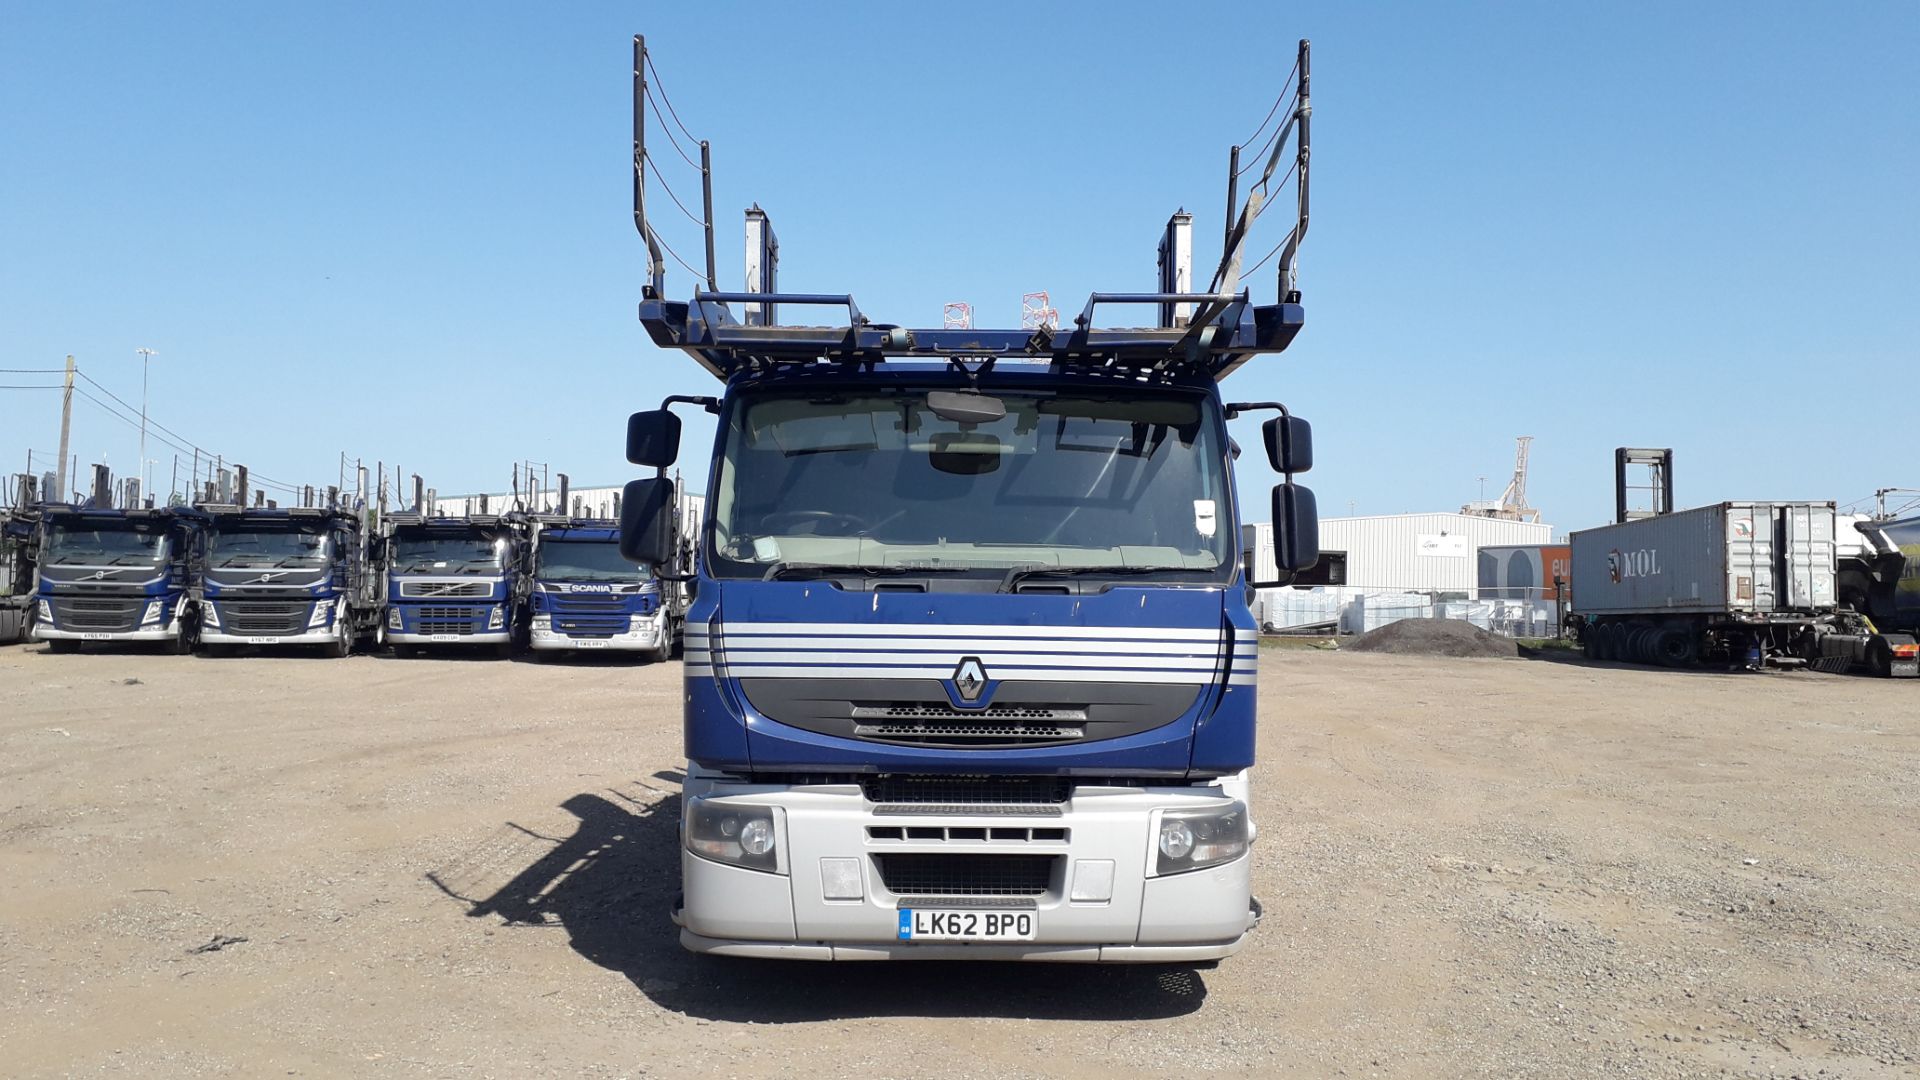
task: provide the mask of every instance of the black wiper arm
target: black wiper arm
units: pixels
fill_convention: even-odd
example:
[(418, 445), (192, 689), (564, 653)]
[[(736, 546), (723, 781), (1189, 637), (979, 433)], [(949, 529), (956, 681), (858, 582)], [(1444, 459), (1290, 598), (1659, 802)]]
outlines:
[(970, 568), (963, 567), (895, 565), (864, 565), (797, 562), (780, 562), (770, 565), (761, 579), (767, 581), (806, 576), (819, 577), (839, 574), (873, 576), (902, 576), (928, 574), (961, 573)]
[(1029, 566), (1011, 567), (1002, 579), (998, 592), (1011, 592), (1023, 581), (1036, 577), (1116, 576), (1133, 576), (1160, 572), (1189, 570), (1193, 568), (1170, 565), (1053, 566)]

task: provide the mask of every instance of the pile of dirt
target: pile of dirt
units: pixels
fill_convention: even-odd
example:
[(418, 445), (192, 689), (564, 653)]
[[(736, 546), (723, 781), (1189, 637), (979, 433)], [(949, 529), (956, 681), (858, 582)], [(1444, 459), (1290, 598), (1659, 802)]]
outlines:
[(1361, 635), (1343, 646), (1343, 651), (1450, 657), (1517, 657), (1520, 653), (1514, 640), (1482, 630), (1463, 620), (1436, 619), (1405, 619), (1391, 623)]

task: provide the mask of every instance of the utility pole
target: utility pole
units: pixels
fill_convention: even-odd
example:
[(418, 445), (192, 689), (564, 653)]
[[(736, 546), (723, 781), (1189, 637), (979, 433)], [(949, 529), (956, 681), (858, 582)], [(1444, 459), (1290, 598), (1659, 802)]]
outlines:
[(66, 356), (62, 411), (56, 472), (55, 490), (50, 499), (64, 502), (67, 497), (68, 464), (72, 395), (73, 397), (75, 366), (74, 357), (70, 354)]
[(148, 388), (148, 362), (155, 351), (146, 347), (140, 347), (135, 350), (142, 360), (142, 395), (139, 456), (141, 461), (142, 492), (148, 487), (147, 480), (146, 443)]

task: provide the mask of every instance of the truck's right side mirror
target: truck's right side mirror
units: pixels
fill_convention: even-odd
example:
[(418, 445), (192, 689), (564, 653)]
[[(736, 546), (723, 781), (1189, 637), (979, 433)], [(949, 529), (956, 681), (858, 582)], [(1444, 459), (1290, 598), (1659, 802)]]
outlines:
[(674, 532), (675, 484), (665, 476), (632, 481), (625, 486), (621, 504), (619, 548), (623, 557), (656, 571), (671, 567), (675, 541)]
[(631, 413), (627, 430), (627, 455), (630, 462), (636, 465), (665, 469), (676, 462), (681, 432), (681, 420), (668, 408)]
[(1289, 481), (1274, 487), (1272, 497), (1272, 517), (1274, 533), (1275, 564), (1280, 571), (1295, 573), (1311, 569), (1320, 560), (1317, 503), (1312, 490)]
[(1284, 474), (1304, 473), (1311, 470), (1313, 462), (1311, 424), (1298, 416), (1283, 412), (1280, 416), (1267, 420), (1262, 427), (1270, 464), (1274, 471)]

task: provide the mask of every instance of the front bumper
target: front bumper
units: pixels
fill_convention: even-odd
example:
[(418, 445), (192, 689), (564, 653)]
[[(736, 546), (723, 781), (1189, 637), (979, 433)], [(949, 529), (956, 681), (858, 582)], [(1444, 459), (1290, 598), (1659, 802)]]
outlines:
[(311, 629), (297, 633), (280, 635), (248, 635), (231, 633), (203, 625), (199, 635), (200, 641), (205, 644), (264, 645), (287, 645), (294, 646), (331, 644), (338, 639), (338, 632), (331, 626)]
[(389, 630), (386, 635), (389, 642), (399, 644), (438, 645), (481, 645), (507, 643), (511, 640), (510, 630), (502, 630), (455, 634), (432, 634)]
[(30, 637), (37, 641), (65, 640), (119, 642), (151, 642), (176, 640), (180, 633), (180, 625), (177, 619), (162, 627), (145, 627), (131, 631), (105, 632), (69, 631), (48, 626), (42, 622), (36, 622), (32, 628)]
[[(784, 875), (718, 863), (682, 850), (683, 906), (674, 914), (686, 949), (725, 955), (822, 960), (941, 959), (1028, 960), (1071, 962), (1201, 962), (1236, 953), (1257, 921), (1250, 895), (1250, 854), (1212, 868), (1150, 877), (1154, 810), (1218, 804), (1219, 789), (1167, 788), (1081, 790), (1054, 814), (989, 813), (979, 807), (920, 807), (909, 813), (880, 813), (853, 784), (780, 789), (744, 788), (737, 800), (784, 808)], [(1048, 855), (1056, 860), (1045, 894), (997, 901), (972, 897), (903, 896), (888, 890), (877, 856), (891, 855)], [(899, 938), (901, 908), (996, 907), (1031, 909), (1034, 919), (1033, 940), (1013, 942), (906, 942)], [(863, 897), (828, 900), (821, 860), (857, 859)], [(1064, 840), (952, 839), (963, 830), (979, 830), (980, 837), (1017, 834), (1029, 830), (1064, 830)], [(1070, 899), (1081, 881), (1111, 881), (1103, 899)], [(885, 834), (909, 829), (923, 837), (942, 831), (948, 839), (890, 839)], [(721, 787), (702, 792), (694, 781), (688, 794), (725, 795)]]
[(626, 633), (598, 637), (576, 636), (543, 626), (537, 621), (531, 626), (529, 644), (532, 649), (542, 651), (583, 650), (646, 651), (658, 649), (667, 630), (664, 611), (648, 616), (635, 617), (643, 620)]

